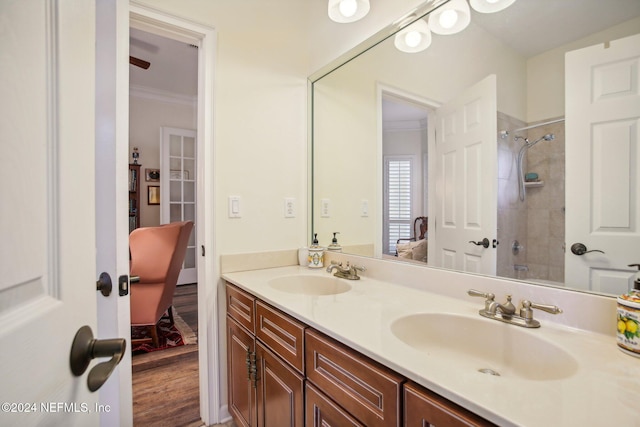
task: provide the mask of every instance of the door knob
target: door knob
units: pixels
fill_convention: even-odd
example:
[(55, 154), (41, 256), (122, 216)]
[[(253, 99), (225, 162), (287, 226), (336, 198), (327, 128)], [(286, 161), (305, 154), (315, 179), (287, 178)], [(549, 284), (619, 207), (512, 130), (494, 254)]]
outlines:
[(599, 252), (604, 254), (604, 252), (600, 250), (587, 250), (587, 248), (584, 244), (580, 243), (574, 243), (571, 247), (571, 252), (576, 255), (580, 256), (591, 252)]
[(98, 390), (107, 380), (124, 355), (126, 347), (126, 340), (122, 338), (101, 340), (94, 338), (91, 328), (86, 325), (80, 328), (75, 335), (71, 350), (70, 359), (70, 365), (72, 373), (76, 376), (82, 375), (86, 370), (91, 360), (100, 357), (112, 357), (109, 361), (100, 363), (93, 367), (89, 373), (87, 381), (88, 387), (91, 392)]
[(111, 278), (109, 274), (105, 272), (102, 272), (99, 277), (98, 281), (96, 283), (97, 290), (100, 291), (103, 296), (108, 297), (111, 293), (113, 288)]
[(483, 240), (478, 242), (474, 241), (469, 241), (469, 243), (472, 243), (478, 246), (484, 246), (482, 247), (487, 248), (490, 246), (490, 242), (488, 238), (484, 238)]

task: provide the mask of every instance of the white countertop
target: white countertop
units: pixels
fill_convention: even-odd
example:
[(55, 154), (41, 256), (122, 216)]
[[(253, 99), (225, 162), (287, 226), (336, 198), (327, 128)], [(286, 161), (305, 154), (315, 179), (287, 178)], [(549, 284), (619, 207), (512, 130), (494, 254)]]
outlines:
[[(223, 274), (223, 278), (301, 321), (400, 373), (410, 379), (497, 424), (507, 426), (640, 426), (640, 359), (629, 356), (618, 350), (614, 336), (579, 330), (542, 320), (542, 328), (527, 329), (482, 318), (477, 311), (483, 307), (483, 299), (463, 296), (459, 299), (368, 278), (366, 271), (358, 281), (347, 281), (353, 288), (346, 293), (324, 296), (312, 296), (278, 291), (267, 283), (277, 277), (295, 275), (317, 275), (329, 277), (325, 269), (314, 270), (303, 267), (290, 266)], [(406, 344), (391, 333), (391, 324), (399, 318), (416, 313), (448, 313), (476, 318), (480, 321), (492, 322), (503, 328), (517, 328), (535, 338), (548, 341), (562, 348), (576, 360), (577, 371), (567, 378), (550, 380), (528, 380), (505, 373), (498, 376), (484, 374), (472, 369), (461, 369), (457, 364), (436, 355), (429, 355)]]

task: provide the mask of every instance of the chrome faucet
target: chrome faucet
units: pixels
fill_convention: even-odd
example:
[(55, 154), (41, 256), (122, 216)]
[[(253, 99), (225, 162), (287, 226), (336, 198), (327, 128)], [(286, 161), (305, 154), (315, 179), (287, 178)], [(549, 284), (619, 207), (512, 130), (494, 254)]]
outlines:
[(328, 273), (332, 273), (334, 269), (337, 270), (334, 275), (335, 277), (344, 278), (350, 280), (359, 280), (358, 271), (362, 272), (366, 270), (365, 267), (350, 265), (348, 261), (345, 267), (343, 267), (342, 262), (331, 261), (331, 263), (326, 270)]
[(501, 313), (508, 316), (512, 315), (516, 312), (516, 308), (511, 301), (513, 300), (511, 294), (506, 296), (507, 301), (503, 304), (498, 303), (494, 301), (490, 304), (488, 309), (486, 311), (491, 314)]
[(511, 301), (511, 295), (506, 296), (507, 301), (503, 304), (495, 302), (495, 295), (491, 293), (487, 293), (471, 289), (468, 291), (468, 295), (472, 296), (485, 298), (485, 308), (479, 310), (479, 314), (484, 317), (523, 327), (532, 328), (536, 328), (540, 327), (539, 321), (533, 319), (533, 308), (542, 310), (552, 314), (556, 314), (563, 313), (561, 309), (554, 305), (546, 305), (534, 303), (527, 300), (523, 300), (518, 314), (516, 314), (516, 308)]

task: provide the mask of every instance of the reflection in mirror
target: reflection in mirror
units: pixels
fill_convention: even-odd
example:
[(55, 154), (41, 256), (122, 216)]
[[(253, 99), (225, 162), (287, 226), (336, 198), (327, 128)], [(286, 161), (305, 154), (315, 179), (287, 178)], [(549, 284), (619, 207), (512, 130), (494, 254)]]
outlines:
[[(334, 232), (339, 232), (344, 252), (516, 279), (614, 295), (630, 290), (636, 273), (627, 265), (639, 263), (640, 228), (640, 146), (640, 89), (640, 1), (620, 0), (615, 5), (597, 0), (517, 1), (501, 12), (483, 15), (471, 9), (471, 21), (463, 31), (453, 35), (432, 34), (430, 45), (416, 53), (398, 50), (393, 36), (313, 82), (313, 230), (326, 247)], [(591, 251), (578, 255), (569, 249), (578, 242)]]

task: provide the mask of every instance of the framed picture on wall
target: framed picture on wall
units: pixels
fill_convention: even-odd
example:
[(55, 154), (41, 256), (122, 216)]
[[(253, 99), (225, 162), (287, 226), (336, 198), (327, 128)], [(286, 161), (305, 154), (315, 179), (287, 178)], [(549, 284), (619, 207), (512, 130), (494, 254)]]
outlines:
[(160, 203), (160, 186), (148, 186), (148, 205), (159, 205)]
[(160, 170), (158, 169), (153, 169), (145, 168), (145, 177), (147, 182), (159, 182), (160, 178)]

